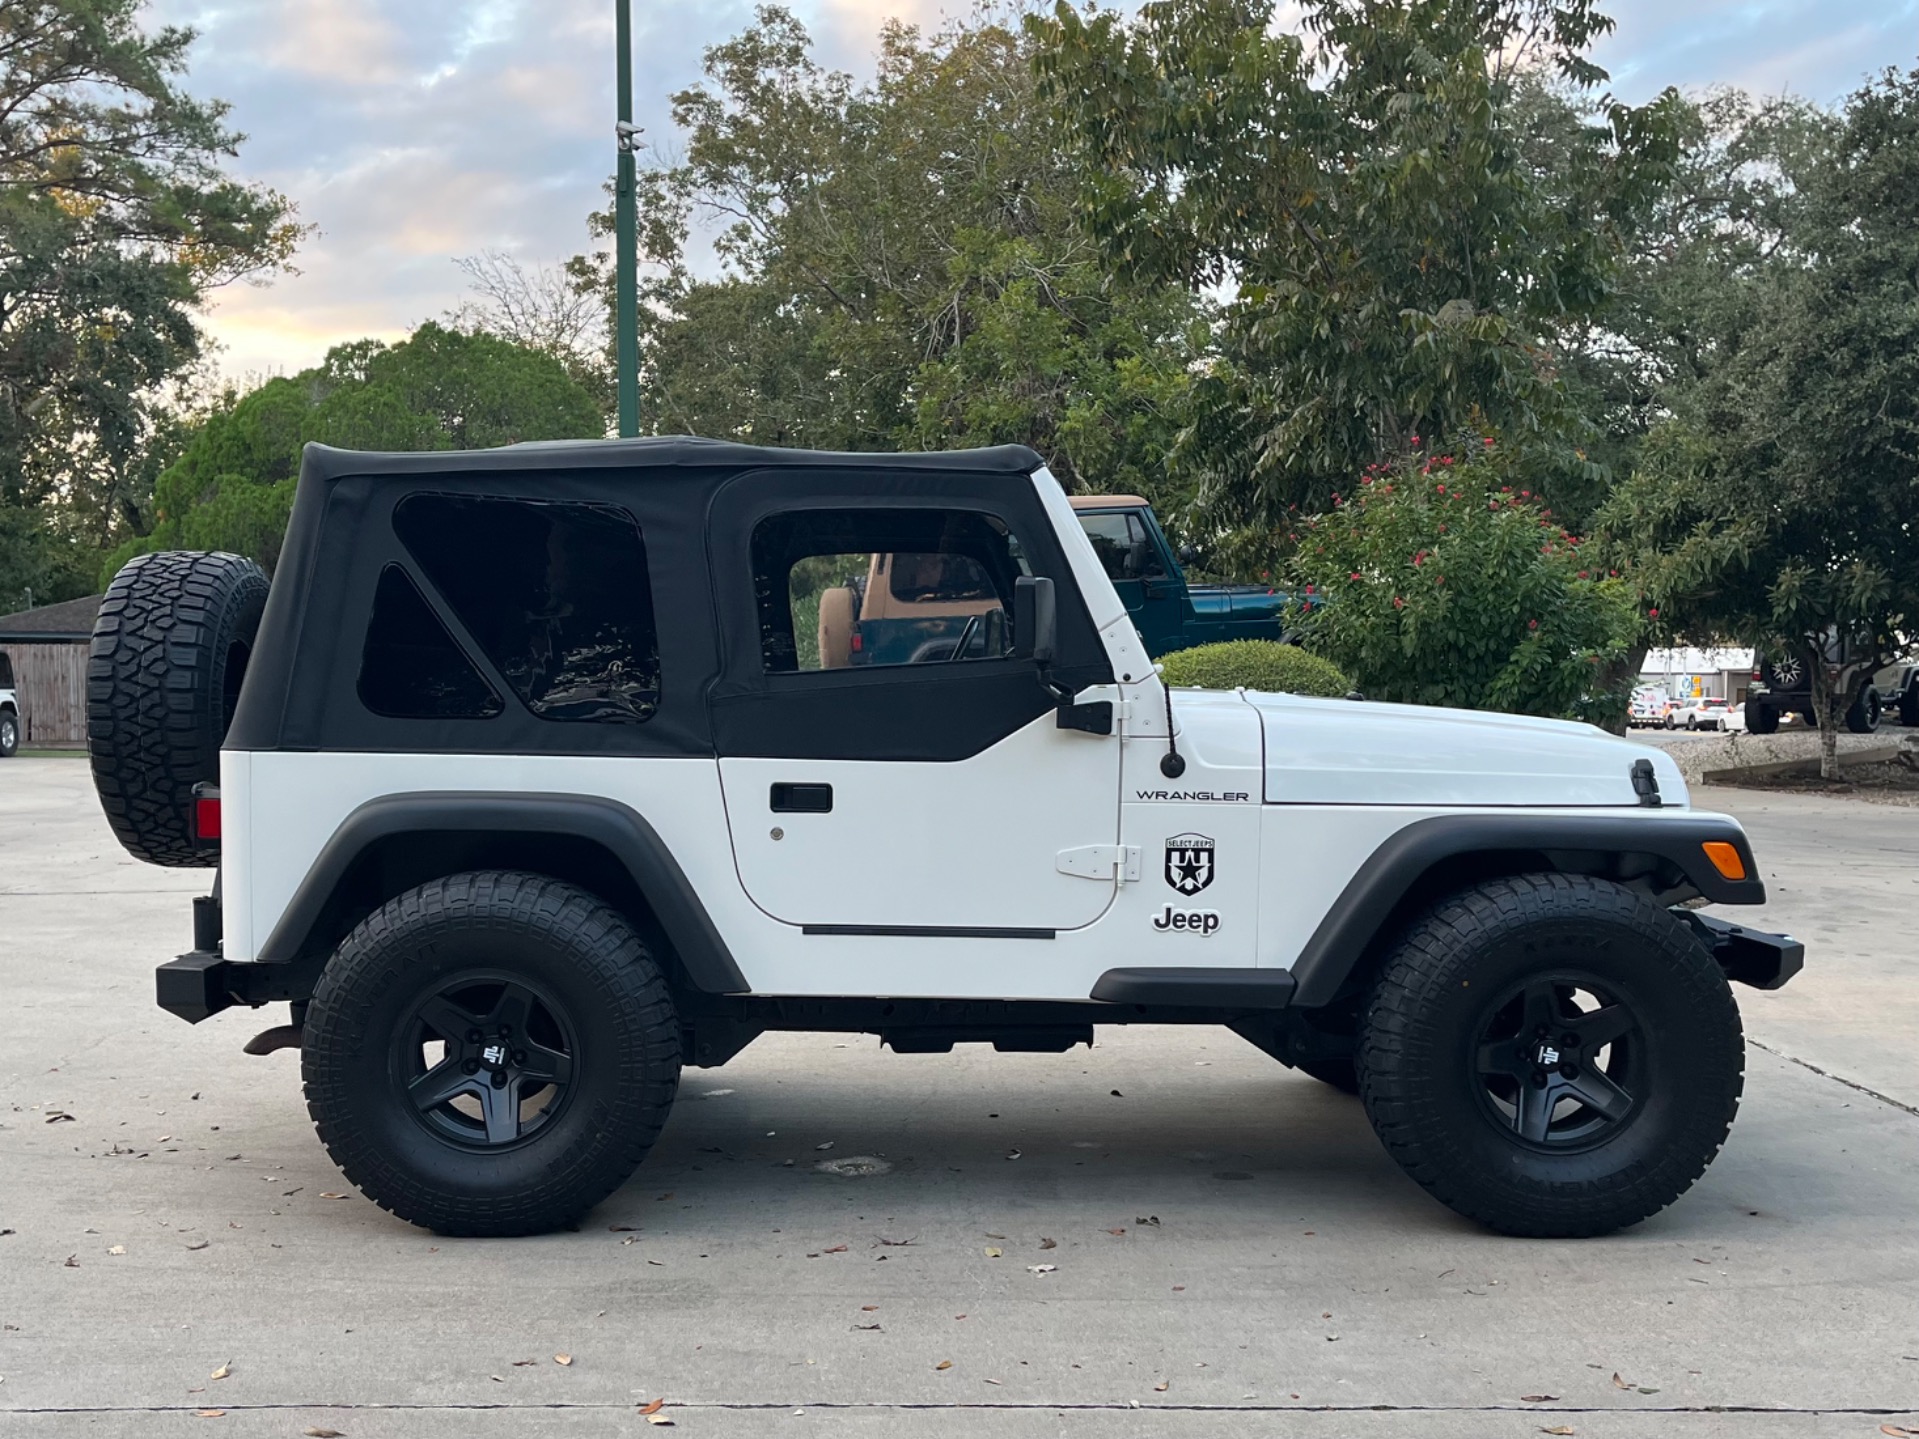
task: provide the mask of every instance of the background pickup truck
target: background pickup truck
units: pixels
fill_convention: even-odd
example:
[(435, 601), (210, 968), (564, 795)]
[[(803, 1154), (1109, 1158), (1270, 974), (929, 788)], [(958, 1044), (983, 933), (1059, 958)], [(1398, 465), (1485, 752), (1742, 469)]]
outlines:
[[(964, 555), (881, 554), (869, 556), (866, 571), (819, 594), (818, 653), (822, 667), (940, 660), (1001, 653), (1007, 631), (1005, 617), (985, 575), (971, 572)], [(1291, 596), (1267, 586), (1189, 585), (1182, 566), (1195, 552), (1174, 551), (1146, 498), (1130, 495), (1080, 495), (1069, 500), (1152, 657), (1203, 644), (1236, 639), (1283, 639), (1283, 614)]]

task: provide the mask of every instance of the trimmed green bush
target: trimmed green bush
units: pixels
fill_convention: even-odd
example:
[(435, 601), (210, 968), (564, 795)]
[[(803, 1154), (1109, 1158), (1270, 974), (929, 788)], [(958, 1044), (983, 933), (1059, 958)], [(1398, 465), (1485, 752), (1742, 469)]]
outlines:
[(1339, 698), (1352, 691), (1352, 683), (1335, 665), (1295, 646), (1268, 640), (1237, 640), (1195, 647), (1170, 654), (1163, 661), (1163, 679), (1171, 686), (1226, 690), (1242, 687), (1259, 691)]

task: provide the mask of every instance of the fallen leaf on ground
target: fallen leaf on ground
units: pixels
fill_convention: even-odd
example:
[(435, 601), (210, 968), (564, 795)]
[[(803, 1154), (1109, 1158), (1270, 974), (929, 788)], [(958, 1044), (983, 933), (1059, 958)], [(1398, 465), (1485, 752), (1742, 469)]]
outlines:
[(877, 1242), (880, 1247), (907, 1247), (916, 1243), (916, 1236), (904, 1239), (889, 1239), (882, 1236), (877, 1238)]
[(821, 1152), (830, 1151), (834, 1146), (834, 1141), (829, 1141), (813, 1146), (817, 1152)]
[(1897, 1439), (1903, 1439), (1907, 1436), (1919, 1435), (1919, 1430), (1902, 1426), (1890, 1424), (1882, 1424), (1879, 1429), (1882, 1434), (1893, 1436)]
[(858, 1331), (866, 1331), (870, 1332), (882, 1330), (882, 1325), (878, 1323), (871, 1324), (857, 1324), (851, 1327)]
[(676, 1427), (674, 1420), (660, 1413), (645, 1415), (648, 1425), (660, 1427)]
[(984, 1250), (985, 1256), (989, 1258), (997, 1258), (1002, 1257), (1003, 1251), (1000, 1247), (988, 1246)]
[(512, 1367), (533, 1367), (537, 1365), (538, 1360), (528, 1359), (530, 1360), (512, 1361)]
[(1538, 1431), (1543, 1434), (1559, 1436), (1570, 1436), (1575, 1435), (1577, 1431), (1571, 1426), (1559, 1425), (1560, 1426), (1543, 1427)]
[(983, 1383), (998, 1386), (1002, 1386), (1002, 1381), (995, 1379), (987, 1378), (982, 1381)]
[(185, 1246), (188, 1251), (196, 1251), (203, 1250), (209, 1247), (209, 1240), (202, 1238), (189, 1243)]
[(1560, 1396), (1548, 1394), (1532, 1394), (1521, 1396), (1521, 1402), (1530, 1403), (1539, 1403), (1554, 1402), (1558, 1400)]
[(230, 1362), (223, 1364), (210, 1374), (210, 1380), (223, 1380), (231, 1376)]
[(1042, 1238), (1039, 1243), (1038, 1247), (1042, 1250), (1051, 1250), (1057, 1248), (1057, 1243), (1056, 1239), (1050, 1238)]
[(1039, 1276), (1056, 1272), (1058, 1266), (1051, 1264), (1040, 1264), (1026, 1266), (1029, 1273)]
[(69, 1255), (64, 1262), (64, 1267), (76, 1268), (80, 1266), (76, 1255)]
[(1135, 1217), (1135, 1225), (1159, 1227), (1161, 1223), (1160, 1217), (1156, 1216)]
[(821, 1253), (828, 1254), (844, 1253), (848, 1251), (848, 1245), (844, 1244), (829, 1247), (821, 1251)]
[(226, 1411), (219, 1409), (203, 1409), (196, 1411), (195, 1417), (204, 1419), (224, 1417)]
[(944, 1371), (953, 1368), (953, 1361), (949, 1360), (942, 1360), (934, 1366), (936, 1371)]
[(1169, 1388), (1169, 1381), (1163, 1381), (1153, 1386), (1155, 1392), (1166, 1392)]
[(111, 1256), (123, 1256), (127, 1253), (126, 1246), (117, 1244), (108, 1248), (106, 1252)]
[(1016, 1148), (1014, 1148), (1007, 1153), (1005, 1157), (1008, 1160), (1016, 1160), (1022, 1158), (1022, 1151)]
[(324, 1427), (315, 1426), (303, 1430), (303, 1435), (310, 1439), (343, 1439), (342, 1431)]
[(1623, 1390), (1630, 1390), (1634, 1388), (1632, 1384), (1622, 1378), (1621, 1374), (1615, 1370), (1611, 1377), (1611, 1381), (1614, 1387)]
[(641, 1226), (622, 1224), (609, 1225), (609, 1232), (624, 1233), (637, 1231)]
[(983, 1236), (989, 1239), (1000, 1240), (1004, 1240), (1007, 1236), (1001, 1233), (987, 1232)]
[(324, 1200), (337, 1200), (347, 1198), (346, 1194), (342, 1192), (327, 1192), (323, 1191), (319, 1197)]
[(643, 1416), (651, 1415), (659, 1412), (665, 1406), (663, 1397), (654, 1400), (650, 1403), (640, 1408), (639, 1412)]
[(1118, 1228), (1111, 1228), (1106, 1231), (1111, 1235), (1118, 1236), (1122, 1236), (1128, 1231), (1123, 1227)]
[(573, 1356), (567, 1353), (556, 1353), (553, 1357), (554, 1362), (561, 1367), (570, 1367), (573, 1362)]
[(48, 1124), (63, 1122), (74, 1122), (76, 1117), (64, 1112), (55, 1111), (49, 1114), (44, 1122)]
[(861, 1305), (862, 1312), (874, 1312), (878, 1310), (879, 1306), (877, 1305)]

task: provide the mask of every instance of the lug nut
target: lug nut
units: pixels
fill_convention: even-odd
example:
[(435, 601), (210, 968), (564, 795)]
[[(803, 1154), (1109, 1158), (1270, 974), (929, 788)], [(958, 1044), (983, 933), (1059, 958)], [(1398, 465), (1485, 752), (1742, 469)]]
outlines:
[(513, 1062), (518, 1065), (524, 1065), (527, 1061), (527, 1053), (523, 1050), (515, 1050), (512, 1056)]
[(1562, 1036), (1561, 1045), (1562, 1048), (1571, 1048), (1576, 1047), (1580, 1044), (1579, 1036), (1575, 1033), (1569, 1031)]
[(1578, 1073), (1578, 1066), (1570, 1061), (1561, 1065), (1559, 1071), (1562, 1077), (1569, 1080), (1576, 1078)]
[(507, 1083), (507, 1077), (504, 1072), (500, 1072), (496, 1071), (492, 1076), (491, 1083), (494, 1088), (503, 1088)]
[(480, 1043), (483, 1037), (482, 1033), (479, 1029), (476, 1028), (468, 1030), (466, 1037), (468, 1043)]
[(469, 1059), (463, 1063), (462, 1067), (465, 1073), (469, 1075), (477, 1073), (479, 1066), (477, 1061)]

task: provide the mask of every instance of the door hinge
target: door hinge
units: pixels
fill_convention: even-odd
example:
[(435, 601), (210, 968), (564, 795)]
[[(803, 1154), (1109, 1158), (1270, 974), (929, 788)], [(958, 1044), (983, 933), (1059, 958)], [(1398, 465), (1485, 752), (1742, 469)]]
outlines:
[(1121, 884), (1139, 881), (1141, 876), (1141, 850), (1139, 846), (1131, 846), (1107, 844), (1086, 846), (1060, 851), (1056, 857), (1056, 869), (1063, 874), (1097, 880), (1115, 880)]

